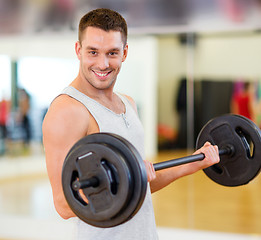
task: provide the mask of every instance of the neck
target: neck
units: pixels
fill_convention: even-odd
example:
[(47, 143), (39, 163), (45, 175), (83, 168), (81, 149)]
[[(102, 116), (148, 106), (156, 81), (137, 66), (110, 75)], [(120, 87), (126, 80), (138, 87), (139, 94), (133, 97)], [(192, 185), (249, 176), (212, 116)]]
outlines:
[(118, 114), (125, 113), (126, 109), (124, 104), (121, 100), (113, 91), (113, 87), (110, 88), (105, 90), (99, 90), (87, 83), (89, 82), (80, 81), (78, 77), (70, 84), (70, 85), (87, 96), (98, 102), (102, 105), (114, 112)]
[(102, 99), (106, 99), (110, 101), (112, 101), (114, 94), (113, 89), (114, 85), (107, 89), (98, 89), (94, 87), (90, 84), (84, 79), (79, 74), (70, 85), (89, 97), (96, 100)]

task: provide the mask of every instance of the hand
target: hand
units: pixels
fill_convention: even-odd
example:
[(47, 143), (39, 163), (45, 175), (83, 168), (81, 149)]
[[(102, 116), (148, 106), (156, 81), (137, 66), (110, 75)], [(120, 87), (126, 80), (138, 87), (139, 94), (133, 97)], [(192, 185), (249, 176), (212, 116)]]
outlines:
[(156, 178), (156, 173), (153, 165), (150, 161), (144, 160), (145, 165), (147, 172), (147, 176), (148, 182), (150, 182)]
[(216, 145), (214, 146), (210, 144), (212, 143), (206, 142), (203, 147), (202, 147), (196, 151), (193, 155), (196, 154), (203, 153), (205, 156), (204, 160), (203, 160), (199, 162), (200, 165), (200, 169), (203, 169), (213, 165), (219, 162), (220, 160), (218, 149), (218, 147)]

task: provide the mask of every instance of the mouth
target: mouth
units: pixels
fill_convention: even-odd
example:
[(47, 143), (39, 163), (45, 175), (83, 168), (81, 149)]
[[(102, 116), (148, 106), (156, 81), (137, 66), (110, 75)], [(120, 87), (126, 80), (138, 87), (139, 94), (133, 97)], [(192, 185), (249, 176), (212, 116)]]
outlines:
[(109, 76), (112, 71), (101, 72), (92, 70), (95, 75), (100, 79), (106, 79), (107, 77), (108, 76)]

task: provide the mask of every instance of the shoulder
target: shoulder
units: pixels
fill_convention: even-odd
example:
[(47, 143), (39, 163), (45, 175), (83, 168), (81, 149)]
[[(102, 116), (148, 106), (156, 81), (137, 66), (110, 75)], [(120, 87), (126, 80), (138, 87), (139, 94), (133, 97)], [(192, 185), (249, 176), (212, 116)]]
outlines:
[(67, 95), (60, 95), (51, 103), (50, 107), (47, 112), (43, 122), (43, 134), (53, 134), (54, 132), (59, 136), (63, 137), (66, 133), (70, 134), (73, 132), (83, 131), (85, 133), (79, 134), (83, 136), (86, 132), (88, 127), (88, 123), (90, 118), (90, 114), (84, 106), (83, 104), (72, 98)]
[(88, 115), (89, 115), (87, 110), (83, 104), (71, 97), (67, 95), (60, 95), (52, 102), (48, 111), (48, 114), (51, 115), (55, 115), (55, 117), (68, 117), (64, 120), (73, 118), (78, 118), (80, 114), (81, 117), (88, 117)]
[(124, 94), (120, 94), (123, 96), (127, 99), (132, 106), (137, 113), (137, 106), (135, 102), (132, 97), (129, 96)]

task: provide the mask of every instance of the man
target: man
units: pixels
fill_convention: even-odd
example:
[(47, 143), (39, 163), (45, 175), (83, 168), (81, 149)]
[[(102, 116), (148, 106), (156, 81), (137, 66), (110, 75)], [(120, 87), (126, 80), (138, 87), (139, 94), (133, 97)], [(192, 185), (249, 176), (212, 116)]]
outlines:
[[(127, 35), (127, 24), (119, 13), (106, 9), (97, 9), (86, 14), (81, 20), (79, 26), (79, 40), (75, 45), (75, 51), (80, 63), (78, 76), (72, 82), (52, 103), (45, 118), (43, 125), (43, 141), (45, 149), (48, 174), (52, 188), (55, 207), (57, 211), (63, 218), (67, 219), (75, 216), (67, 204), (62, 190), (61, 175), (63, 163), (67, 153), (76, 141), (89, 134), (100, 132), (110, 132), (120, 135), (130, 141), (137, 149), (144, 159), (144, 137), (143, 129), (137, 115), (135, 103), (130, 97), (115, 93), (113, 89), (122, 64), (125, 60), (128, 52)], [(206, 156), (203, 161), (184, 165), (155, 172), (152, 164), (144, 160), (147, 169), (148, 179), (150, 183), (143, 205), (137, 214), (129, 221), (116, 227), (104, 229), (95, 228), (79, 220), (78, 229), (78, 239), (89, 239), (157, 239), (156, 227), (150, 193), (159, 190), (180, 177), (190, 174), (218, 162), (219, 158), (217, 147), (207, 143), (195, 153), (203, 152)]]

